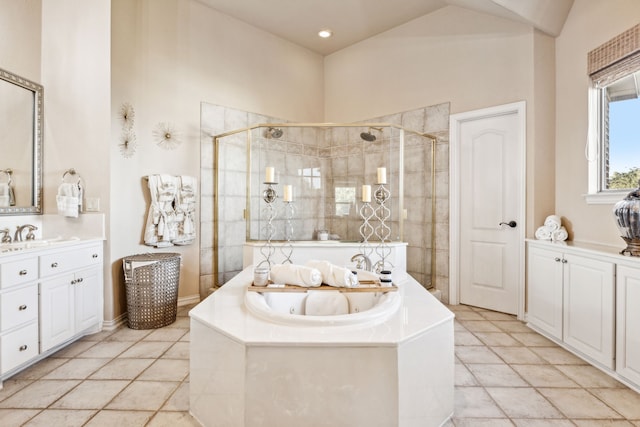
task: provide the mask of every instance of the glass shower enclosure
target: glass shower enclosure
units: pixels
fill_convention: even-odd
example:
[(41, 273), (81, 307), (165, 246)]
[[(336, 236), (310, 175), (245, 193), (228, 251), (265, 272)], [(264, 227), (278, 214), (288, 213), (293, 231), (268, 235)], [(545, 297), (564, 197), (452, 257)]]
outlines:
[[(434, 137), (387, 123), (330, 124), (326, 123), (264, 123), (215, 136), (214, 183), (214, 272), (220, 286), (228, 276), (242, 269), (242, 253), (245, 242), (276, 242), (327, 239), (359, 243), (363, 240), (361, 207), (367, 199), (367, 185), (371, 191), (371, 208), (377, 209), (376, 193), (379, 189), (380, 172), (384, 175), (389, 198), (383, 203), (388, 210), (386, 241), (404, 241), (408, 243), (407, 256), (423, 257), (419, 262), (409, 263), (419, 267), (407, 272), (428, 288), (433, 282), (433, 259), (435, 252), (433, 225), (434, 193)], [(373, 246), (381, 240), (377, 232), (367, 239)], [(276, 196), (271, 203), (267, 203), (268, 196)], [(371, 226), (376, 227), (375, 216)]]

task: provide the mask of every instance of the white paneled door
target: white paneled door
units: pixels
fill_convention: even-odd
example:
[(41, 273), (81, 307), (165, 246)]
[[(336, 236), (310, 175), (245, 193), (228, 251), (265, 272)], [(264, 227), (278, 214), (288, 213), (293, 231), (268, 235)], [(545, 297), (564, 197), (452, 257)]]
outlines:
[(525, 178), (524, 161), (524, 102), (452, 116), (452, 245), (451, 257), (457, 257), (452, 264), (452, 277), (458, 279), (457, 290), (460, 303), (513, 314), (520, 314), (520, 302), (524, 297), (522, 292), (524, 239), (524, 182)]

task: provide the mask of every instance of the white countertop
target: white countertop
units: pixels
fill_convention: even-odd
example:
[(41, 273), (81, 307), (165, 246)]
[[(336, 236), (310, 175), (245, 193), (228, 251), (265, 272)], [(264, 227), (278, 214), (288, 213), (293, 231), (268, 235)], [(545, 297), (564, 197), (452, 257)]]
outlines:
[(398, 284), (402, 297), (401, 307), (382, 323), (338, 326), (311, 326), (285, 325), (266, 321), (254, 316), (245, 308), (244, 295), (253, 278), (253, 267), (246, 268), (230, 281), (191, 310), (189, 314), (191, 319), (199, 322), (222, 333), (230, 338), (248, 345), (266, 345), (291, 344), (315, 346), (329, 343), (349, 346), (386, 345), (393, 346), (400, 342), (409, 340), (444, 322), (453, 320), (454, 314), (449, 310), (417, 282), (409, 276)]

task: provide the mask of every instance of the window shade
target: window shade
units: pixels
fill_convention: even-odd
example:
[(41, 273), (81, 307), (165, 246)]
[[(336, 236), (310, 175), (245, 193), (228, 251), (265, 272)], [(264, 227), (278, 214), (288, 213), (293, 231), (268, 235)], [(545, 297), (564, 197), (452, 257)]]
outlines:
[(596, 87), (603, 87), (615, 81), (624, 76), (640, 70), (640, 23), (588, 53), (588, 73)]

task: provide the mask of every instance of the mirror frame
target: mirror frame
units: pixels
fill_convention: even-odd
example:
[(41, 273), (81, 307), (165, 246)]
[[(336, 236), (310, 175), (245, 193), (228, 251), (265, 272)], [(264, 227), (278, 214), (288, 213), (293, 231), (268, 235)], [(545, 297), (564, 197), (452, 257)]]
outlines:
[(34, 104), (33, 107), (33, 147), (32, 170), (32, 199), (34, 204), (31, 206), (22, 206), (0, 207), (0, 215), (11, 215), (42, 214), (42, 160), (43, 138), (43, 86), (5, 70), (0, 68), (0, 79), (23, 88), (33, 93)]

